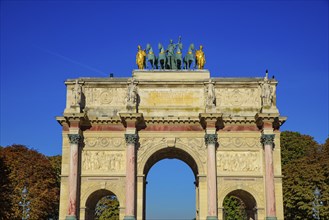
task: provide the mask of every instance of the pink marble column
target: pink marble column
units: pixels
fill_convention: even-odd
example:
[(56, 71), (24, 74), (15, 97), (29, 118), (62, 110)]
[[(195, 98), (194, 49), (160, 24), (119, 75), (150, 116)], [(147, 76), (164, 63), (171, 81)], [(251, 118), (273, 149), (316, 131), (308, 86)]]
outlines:
[(82, 138), (80, 134), (68, 134), (69, 139), (70, 143), (70, 160), (69, 181), (69, 189), (68, 191), (69, 195), (68, 212), (66, 218), (67, 220), (70, 219), (77, 219), (77, 193), (78, 173), (78, 153), (79, 144)]
[(126, 144), (127, 142), (126, 159), (126, 204), (125, 215), (124, 219), (127, 220), (136, 220), (135, 216), (136, 192), (136, 150), (137, 134), (125, 134)]
[(265, 160), (265, 183), (266, 205), (266, 219), (276, 219), (276, 214), (275, 193), (274, 176), (273, 155), (273, 149), (274, 134), (262, 134), (261, 140), (263, 144), (264, 148)]
[(207, 147), (207, 188), (208, 194), (207, 192), (208, 202), (208, 211), (207, 220), (217, 220), (217, 182), (216, 161), (216, 152), (217, 134), (206, 134), (205, 136), (205, 140)]

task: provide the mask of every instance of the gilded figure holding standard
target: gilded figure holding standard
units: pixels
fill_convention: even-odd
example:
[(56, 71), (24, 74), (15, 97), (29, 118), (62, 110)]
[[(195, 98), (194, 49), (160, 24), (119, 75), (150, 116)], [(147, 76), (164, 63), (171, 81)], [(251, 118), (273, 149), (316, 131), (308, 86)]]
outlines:
[(206, 62), (205, 57), (205, 55), (203, 51), (203, 47), (204, 46), (200, 45), (200, 49), (196, 51), (195, 55), (196, 59), (196, 64), (198, 67), (198, 69), (203, 69)]
[(144, 49), (143, 51), (140, 45), (138, 45), (138, 51), (136, 55), (136, 63), (138, 67), (138, 69), (145, 69), (146, 63), (146, 53)]

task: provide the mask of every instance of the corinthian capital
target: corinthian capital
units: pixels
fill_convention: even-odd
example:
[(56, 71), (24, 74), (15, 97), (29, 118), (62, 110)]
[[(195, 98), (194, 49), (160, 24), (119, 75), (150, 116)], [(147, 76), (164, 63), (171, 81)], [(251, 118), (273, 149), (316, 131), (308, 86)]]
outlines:
[(135, 144), (137, 142), (138, 136), (137, 134), (125, 134), (125, 139), (127, 144)]
[(205, 141), (206, 145), (211, 144), (216, 144), (217, 142), (217, 134), (205, 134)]
[(269, 145), (273, 146), (274, 140), (275, 135), (273, 134), (262, 134), (261, 138), (261, 142), (265, 147), (265, 145)]
[(79, 144), (81, 142), (82, 138), (83, 137), (79, 134), (68, 134), (70, 144)]

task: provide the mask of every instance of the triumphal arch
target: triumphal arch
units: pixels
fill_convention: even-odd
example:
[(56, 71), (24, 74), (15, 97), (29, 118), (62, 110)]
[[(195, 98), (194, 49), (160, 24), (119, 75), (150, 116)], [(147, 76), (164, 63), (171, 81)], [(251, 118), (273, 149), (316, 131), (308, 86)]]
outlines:
[(186, 163), (194, 173), (195, 178), (196, 208), (195, 218), (201, 220), (225, 219), (224, 198), (229, 195), (235, 196), (243, 201), (248, 212), (248, 219), (283, 219), (282, 180), (280, 150), (280, 127), (286, 118), (280, 116), (276, 103), (276, 91), (277, 81), (267, 77), (243, 78), (212, 78), (210, 72), (204, 69), (190, 70), (151, 70), (139, 69), (133, 71), (131, 78), (119, 78), (113, 77), (68, 79), (65, 83), (67, 87), (66, 107), (62, 116), (56, 118), (62, 126), (63, 145), (62, 150), (62, 166), (60, 208), (60, 219), (94, 219), (95, 207), (99, 199), (107, 195), (115, 195), (119, 201), (120, 219), (145, 219), (146, 181), (148, 172), (155, 163), (166, 158), (176, 158)]

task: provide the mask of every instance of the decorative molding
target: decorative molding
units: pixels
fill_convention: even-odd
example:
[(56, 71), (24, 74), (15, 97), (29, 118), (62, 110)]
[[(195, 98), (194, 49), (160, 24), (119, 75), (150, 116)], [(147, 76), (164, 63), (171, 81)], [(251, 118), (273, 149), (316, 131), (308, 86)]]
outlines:
[(221, 148), (261, 148), (262, 146), (260, 140), (259, 142), (259, 137), (220, 137), (219, 139), (218, 137), (218, 142)]
[(217, 142), (217, 134), (205, 134), (205, 142), (207, 146), (210, 144), (216, 144)]
[(94, 148), (124, 148), (123, 142), (123, 138), (119, 138), (101, 137), (85, 137), (84, 139), (85, 143), (85, 147)]
[(137, 143), (138, 139), (138, 135), (136, 134), (125, 134), (125, 139), (127, 144), (133, 144), (135, 145)]
[(83, 137), (81, 136), (83, 135), (77, 134), (68, 134), (70, 144), (79, 144), (81, 142)]
[(261, 142), (265, 147), (265, 145), (269, 145), (274, 146), (274, 140), (275, 134), (262, 134), (261, 138)]

